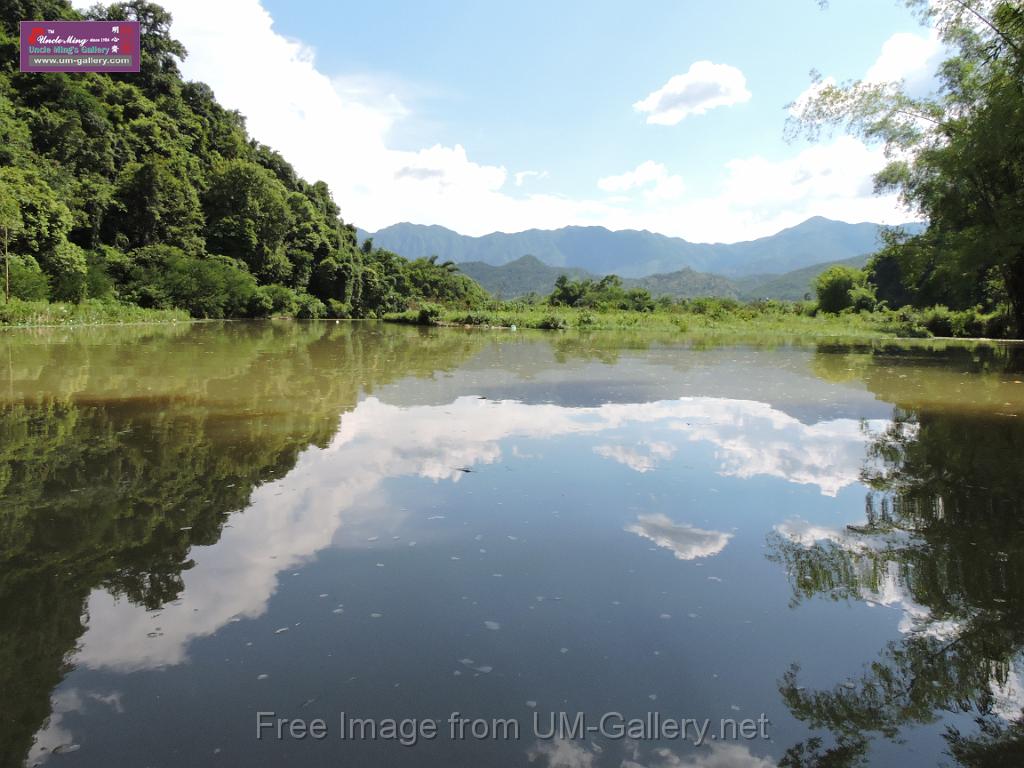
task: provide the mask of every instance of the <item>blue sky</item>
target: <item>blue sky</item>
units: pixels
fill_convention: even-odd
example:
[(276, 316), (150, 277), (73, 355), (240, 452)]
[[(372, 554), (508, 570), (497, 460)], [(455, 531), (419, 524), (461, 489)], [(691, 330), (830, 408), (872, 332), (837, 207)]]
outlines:
[[(176, 19), (173, 32), (191, 51), (185, 75), (211, 83), (222, 102), (248, 115), (250, 132), (287, 156), (305, 176), (329, 181), (345, 218), (371, 231), (398, 221), (441, 224), (468, 234), (585, 224), (653, 230), (694, 240), (734, 241), (764, 235), (817, 214), (848, 220), (901, 221), (911, 217), (891, 200), (871, 195), (870, 174), (883, 162), (878, 150), (838, 136), (814, 146), (783, 141), (784, 106), (807, 89), (812, 67), (835, 79), (904, 77), (921, 80), (934, 70), (939, 44), (896, 0), (834, 0), (824, 12), (814, 0), (609, 2), (425, 3), (400, 2), (334, 3), (305, 0), (165, 0)], [(234, 30), (251, 57), (235, 43), (224, 46), (224, 30)], [(671, 100), (681, 111), (663, 109)]]

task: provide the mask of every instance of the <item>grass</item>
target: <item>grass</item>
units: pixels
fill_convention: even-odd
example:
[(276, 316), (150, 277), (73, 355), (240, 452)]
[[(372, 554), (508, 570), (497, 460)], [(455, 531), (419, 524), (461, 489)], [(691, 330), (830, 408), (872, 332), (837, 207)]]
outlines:
[(162, 310), (142, 308), (134, 305), (96, 300), (86, 300), (78, 304), (42, 301), (24, 301), (12, 298), (8, 303), (0, 304), (0, 326), (63, 326), (113, 324), (182, 322), (191, 320), (189, 313), (178, 309)]
[(676, 308), (646, 312), (623, 310), (591, 310), (542, 306), (512, 307), (473, 311), (445, 309), (427, 316), (416, 310), (386, 315), (384, 319), (393, 322), (450, 326), (507, 327), (558, 330), (572, 329), (595, 330), (633, 330), (703, 334), (780, 334), (813, 337), (846, 337), (869, 338), (901, 335), (899, 325), (877, 314), (811, 315), (778, 308), (760, 308), (755, 305), (741, 305), (729, 310), (706, 312)]
[(943, 307), (860, 310), (849, 309), (837, 314), (821, 312), (813, 301), (792, 302), (769, 300), (745, 303), (730, 299), (698, 298), (669, 303), (659, 303), (654, 310), (576, 308), (524, 302), (494, 302), (485, 308), (472, 310), (448, 308), (428, 303), (417, 309), (386, 315), (384, 320), (422, 325), (456, 326), (562, 330), (629, 330), (666, 332), (696, 335), (781, 335), (814, 338), (926, 338), (937, 337), (1005, 339), (1016, 338), (1012, 322), (1006, 308), (986, 314), (978, 308), (955, 311)]

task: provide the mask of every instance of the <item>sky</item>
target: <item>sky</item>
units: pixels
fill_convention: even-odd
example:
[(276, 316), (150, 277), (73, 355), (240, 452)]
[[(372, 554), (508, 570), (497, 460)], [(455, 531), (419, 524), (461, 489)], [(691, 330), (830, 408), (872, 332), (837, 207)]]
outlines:
[(328, 181), (345, 220), (372, 232), (398, 222), (438, 224), (468, 235), (585, 225), (647, 230), (700, 242), (734, 242), (768, 235), (816, 215), (852, 222), (900, 223), (915, 218), (892, 197), (874, 196), (871, 175), (885, 163), (881, 148), (838, 133), (813, 143), (783, 140), (786, 106), (810, 88), (812, 68), (832, 79), (903, 79), (922, 88), (930, 82), (941, 55), (940, 43), (895, 0), (833, 0), (825, 10), (814, 0), (645, 0), (641, 4), (602, 0), (517, 3), (278, 0), (161, 0), (174, 16), (172, 34), (190, 50), (182, 68), (186, 78), (208, 82), (222, 104), (245, 114), (250, 135), (278, 150), (306, 179)]

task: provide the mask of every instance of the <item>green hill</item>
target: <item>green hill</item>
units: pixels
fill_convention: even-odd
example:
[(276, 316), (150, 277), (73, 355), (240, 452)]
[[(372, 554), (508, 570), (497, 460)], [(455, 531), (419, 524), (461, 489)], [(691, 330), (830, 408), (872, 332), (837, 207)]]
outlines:
[(765, 298), (797, 301), (814, 295), (813, 282), (817, 276), (833, 265), (840, 265), (858, 268), (864, 267), (868, 260), (869, 256), (857, 256), (845, 260), (820, 263), (779, 275), (761, 275), (737, 279), (736, 284), (739, 291), (739, 297), (745, 300), (755, 300)]
[[(845, 260), (820, 263), (782, 274), (763, 274), (731, 279), (721, 275), (700, 272), (687, 268), (667, 273), (656, 274), (641, 278), (623, 278), (623, 288), (645, 288), (653, 297), (668, 296), (673, 298), (718, 297), (744, 300), (771, 299), (797, 301), (814, 292), (813, 281), (821, 273), (834, 264), (863, 268), (868, 256), (857, 256)], [(543, 296), (551, 292), (559, 275), (565, 274), (574, 280), (589, 279), (597, 280), (600, 276), (578, 268), (552, 266), (529, 254), (504, 265), (496, 266), (480, 262), (467, 262), (458, 265), (458, 269), (497, 297), (506, 299), (517, 298), (532, 293)]]
[(556, 280), (562, 273), (576, 280), (598, 277), (582, 269), (550, 266), (534, 256), (526, 255), (501, 266), (495, 266), (482, 262), (465, 262), (458, 265), (459, 271), (471, 278), (496, 297), (506, 299), (517, 298), (532, 293), (540, 295), (548, 295), (553, 289)]
[[(427, 260), (409, 261), (383, 249), (358, 247), (355, 229), (343, 221), (325, 182), (303, 180), (281, 155), (248, 136), (243, 116), (219, 105), (208, 85), (182, 80), (178, 66), (186, 50), (170, 36), (171, 15), (148, 2), (121, 3), (80, 12), (65, 0), (0, 4), (0, 223), (10, 242), (12, 296), (28, 300), (125, 302), (151, 308), (184, 308), (197, 317), (288, 315), (368, 316), (405, 307), (409, 301), (427, 299), (469, 304), (483, 296), (477, 285), (448, 266)], [(141, 27), (141, 72), (132, 74), (64, 73), (31, 74), (18, 71), (19, 49), (18, 22), (24, 18), (138, 20)]]

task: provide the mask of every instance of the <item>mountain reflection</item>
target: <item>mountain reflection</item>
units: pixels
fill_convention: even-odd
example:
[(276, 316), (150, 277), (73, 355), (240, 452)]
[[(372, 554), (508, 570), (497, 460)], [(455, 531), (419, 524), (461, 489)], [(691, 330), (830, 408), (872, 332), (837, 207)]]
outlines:
[(972, 412), (977, 402), (965, 402), (962, 410), (915, 406), (914, 400), (936, 398), (937, 390), (919, 388), (911, 398), (873, 365), (863, 369), (868, 385), (897, 404), (890, 427), (871, 438), (863, 469), (863, 482), (869, 487), (863, 524), (834, 530), (793, 519), (776, 526), (769, 538), (772, 557), (786, 568), (796, 605), (810, 598), (864, 601), (901, 610), (900, 638), (887, 643), (860, 676), (819, 691), (803, 687), (798, 663), (783, 677), (780, 690), (791, 713), (814, 728), (827, 730), (832, 740), (815, 736), (790, 748), (783, 766), (864, 764), (873, 734), (897, 740), (907, 728), (934, 722), (943, 713), (963, 713), (975, 720), (976, 732), (968, 736), (950, 724), (945, 733), (948, 753), (961, 765), (1010, 765), (1024, 762), (1024, 519), (1024, 425), (1014, 412), (1020, 399), (1011, 388), (1020, 377), (1016, 350), (1007, 352), (1006, 376), (988, 379), (979, 395), (1001, 400), (991, 413)]

